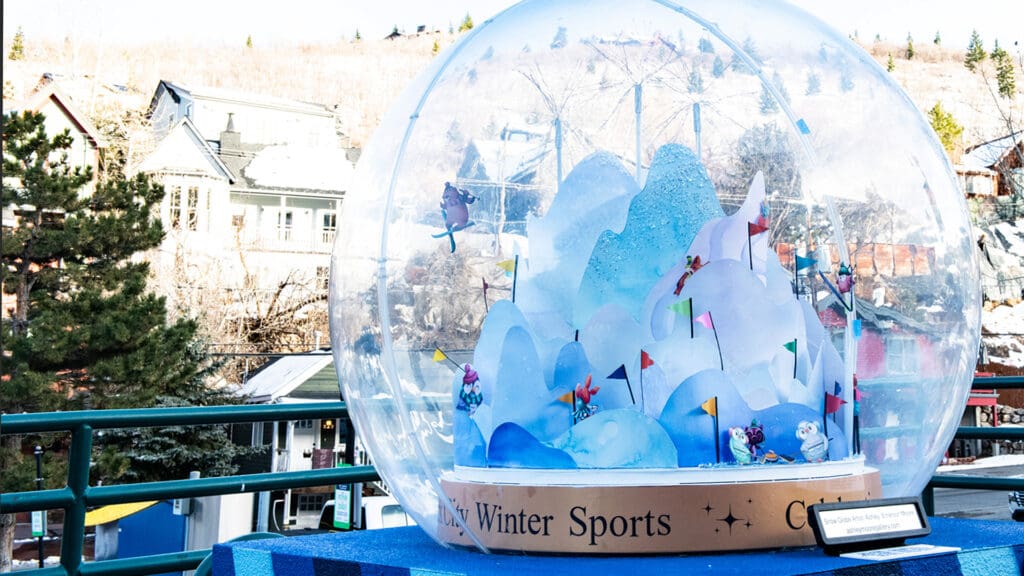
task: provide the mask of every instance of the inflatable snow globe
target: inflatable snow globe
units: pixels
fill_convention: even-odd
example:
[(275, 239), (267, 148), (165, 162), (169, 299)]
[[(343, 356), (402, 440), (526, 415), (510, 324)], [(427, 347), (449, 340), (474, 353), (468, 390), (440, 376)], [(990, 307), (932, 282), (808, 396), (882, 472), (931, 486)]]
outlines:
[(813, 503), (919, 494), (952, 439), (970, 388), (980, 325), (978, 275), (967, 211), (946, 156), (926, 120), (884, 70), (848, 39), (790, 5), (762, 0), (523, 1), (469, 32), (435, 60), (395, 104), (365, 151), (343, 209), (331, 274), (331, 338), (343, 394), (363, 443), (387, 484), (421, 527), (440, 543), (489, 551), (579, 553), (644, 553), (726, 550), (814, 544), (805, 508)]

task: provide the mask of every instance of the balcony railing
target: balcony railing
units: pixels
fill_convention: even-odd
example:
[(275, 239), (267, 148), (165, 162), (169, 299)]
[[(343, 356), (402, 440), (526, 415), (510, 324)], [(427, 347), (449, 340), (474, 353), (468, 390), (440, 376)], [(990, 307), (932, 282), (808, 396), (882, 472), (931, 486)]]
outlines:
[[(0, 415), (0, 434), (27, 434), (70, 431), (72, 436), (69, 458), (67, 486), (59, 489), (0, 494), (0, 513), (61, 509), (65, 510), (60, 566), (23, 572), (32, 576), (101, 574), (130, 576), (194, 569), (211, 551), (206, 549), (114, 560), (82, 562), (85, 528), (85, 512), (89, 506), (195, 497), (374, 481), (380, 479), (375, 470), (368, 466), (180, 480), (109, 486), (88, 486), (88, 476), (93, 432), (101, 429), (189, 425), (203, 425), (338, 418), (348, 414), (344, 402), (322, 403), (91, 411), (6, 415)], [(923, 494), (928, 514), (934, 513), (933, 489), (937, 487), (1000, 490), (1024, 490), (1024, 478), (1002, 478), (949, 475), (935, 475)], [(1024, 428), (998, 427), (960, 427), (955, 437), (961, 439), (1001, 439), (1024, 440)], [(1024, 389), (1024, 377), (990, 377), (975, 379), (974, 389)]]
[(153, 482), (127, 485), (89, 486), (88, 482), (93, 432), (102, 429), (171, 426), (205, 425), (338, 418), (348, 414), (343, 402), (320, 403), (116, 410), (0, 415), (0, 435), (60, 432), (71, 432), (67, 485), (63, 488), (0, 495), (0, 512), (7, 513), (59, 509), (64, 511), (60, 566), (24, 572), (33, 576), (63, 575), (70, 576), (94, 574), (127, 576), (195, 569), (209, 553), (209, 549), (188, 551), (124, 559), (82, 562), (86, 509), (91, 506), (196, 497), (375, 481), (380, 478), (374, 469), (368, 466)]

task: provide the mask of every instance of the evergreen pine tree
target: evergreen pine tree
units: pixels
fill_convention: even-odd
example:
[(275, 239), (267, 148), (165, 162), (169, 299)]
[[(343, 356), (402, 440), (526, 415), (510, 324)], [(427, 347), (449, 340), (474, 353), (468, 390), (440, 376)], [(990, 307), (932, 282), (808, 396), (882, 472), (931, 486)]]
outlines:
[(710, 54), (715, 53), (714, 46), (708, 38), (703, 37), (699, 39), (698, 45), (698, 49), (701, 53)]
[(712, 75), (716, 78), (721, 78), (725, 73), (726, 68), (724, 62), (720, 56), (716, 55), (712, 65)]
[(936, 31), (936, 33), (934, 37), (933, 42), (936, 46), (940, 46), (941, 44), (941, 35), (939, 31)]
[(251, 34), (247, 36), (246, 43), (246, 48), (250, 48), (251, 49), (253, 47), (253, 43)]
[(956, 150), (963, 132), (963, 127), (957, 123), (952, 114), (942, 109), (941, 102), (937, 102), (927, 113), (930, 123), (933, 129), (939, 137), (944, 147), (949, 154), (953, 154)]
[(13, 38), (11, 47), (7, 58), (12, 61), (21, 60), (24, 58), (24, 35), (22, 27), (19, 26)]
[(820, 77), (813, 71), (808, 73), (807, 78), (807, 86), (805, 92), (806, 95), (814, 95), (820, 93), (821, 89), (820, 81)]
[(354, 39), (357, 41), (361, 40), (361, 34), (358, 28), (357, 28), (355, 32), (355, 34)]
[(856, 86), (851, 75), (848, 68), (844, 66), (840, 72), (840, 90), (845, 93), (851, 91)]
[(778, 111), (780, 107), (778, 103), (766, 86), (762, 85), (759, 108), (761, 113), (764, 115), (769, 115)]
[(439, 43), (437, 39), (435, 39), (432, 46), (432, 54), (436, 55), (439, 51), (440, 47)]
[(888, 72), (893, 72), (895, 69), (895, 64), (894, 59), (890, 53), (888, 56), (886, 68)]
[(459, 26), (458, 31), (461, 33), (470, 30), (474, 27), (473, 21), (469, 13), (467, 13), (464, 18), (462, 22)]
[(1012, 99), (1015, 89), (1015, 73), (1013, 61), (1008, 52), (999, 46), (998, 40), (995, 40), (994, 47), (991, 56), (996, 73), (996, 79), (999, 95), (1008, 99)]
[(975, 28), (972, 33), (965, 57), (964, 62), (965, 67), (971, 71), (975, 71), (977, 65), (984, 60), (987, 56), (984, 48), (982, 39)]
[(915, 52), (912, 36), (908, 33), (907, 40), (907, 45), (905, 53), (907, 60), (913, 59)]
[(695, 67), (690, 73), (688, 77), (688, 84), (687, 89), (689, 93), (694, 93), (698, 94), (704, 92), (704, 85), (702, 76), (698, 70)]
[[(148, 263), (133, 260), (135, 254), (158, 247), (164, 234), (156, 214), (165, 191), (143, 175), (128, 180), (121, 174), (108, 175), (91, 190), (92, 170), (70, 167), (68, 153), (74, 141), (67, 131), (51, 137), (46, 134), (43, 115), (30, 112), (4, 114), (2, 121), (3, 184), (0, 205), (21, 207), (15, 225), (3, 229), (1, 278), (4, 290), (16, 296), (15, 309), (2, 323), (4, 361), (0, 365), (0, 413), (153, 406), (162, 400), (187, 402), (196, 397), (189, 389), (203, 373), (204, 361), (194, 350), (197, 325), (187, 319), (168, 324), (164, 300), (146, 291)], [(34, 465), (23, 458), (20, 441), (35, 442), (39, 439), (4, 436), (0, 466), (0, 490), (30, 490), (34, 485), (15, 485), (21, 467)], [(228, 444), (177, 449), (220, 459), (230, 459), (234, 451)], [(111, 470), (101, 458), (92, 473), (110, 483), (120, 470)]]

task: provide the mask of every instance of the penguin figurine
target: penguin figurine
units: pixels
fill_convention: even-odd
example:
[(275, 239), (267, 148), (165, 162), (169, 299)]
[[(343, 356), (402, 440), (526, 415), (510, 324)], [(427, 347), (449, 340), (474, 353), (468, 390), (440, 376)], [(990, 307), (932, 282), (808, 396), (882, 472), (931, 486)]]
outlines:
[(800, 449), (802, 454), (807, 462), (821, 462), (827, 457), (828, 451), (828, 439), (824, 434), (819, 431), (817, 423), (810, 421), (802, 421), (797, 425), (796, 437), (802, 441)]
[(748, 438), (747, 434), (743, 428), (738, 426), (734, 427), (730, 427), (728, 432), (730, 437), (729, 443), (729, 447), (734, 457), (739, 464), (750, 464), (752, 455), (748, 443)]

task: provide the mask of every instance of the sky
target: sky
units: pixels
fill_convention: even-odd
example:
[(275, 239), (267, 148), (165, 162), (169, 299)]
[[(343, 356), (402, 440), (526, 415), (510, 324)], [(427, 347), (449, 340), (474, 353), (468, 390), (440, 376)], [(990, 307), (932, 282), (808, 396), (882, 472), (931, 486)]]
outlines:
[[(384, 37), (395, 27), (412, 33), (418, 25), (446, 31), (452, 26), (457, 27), (468, 13), (479, 24), (512, 4), (514, 0), (292, 0), (285, 2), (270, 0), (179, 0), (167, 5), (137, 0), (3, 0), (3, 37), (10, 38), (20, 25), (27, 39), (43, 37), (60, 40), (70, 35), (113, 42), (139, 43), (151, 38), (184, 37), (211, 45), (244, 43), (250, 34), (256, 44), (330, 41), (354, 36), (357, 29), (363, 38)], [(910, 33), (916, 43), (931, 42), (938, 31), (947, 47), (965, 47), (974, 28), (978, 30), (989, 49), (996, 38), (1009, 50), (1017, 40), (1019, 49), (1024, 49), (1024, 0), (791, 0), (847, 35), (857, 34), (862, 41), (872, 41), (877, 33), (884, 40), (903, 44)]]

